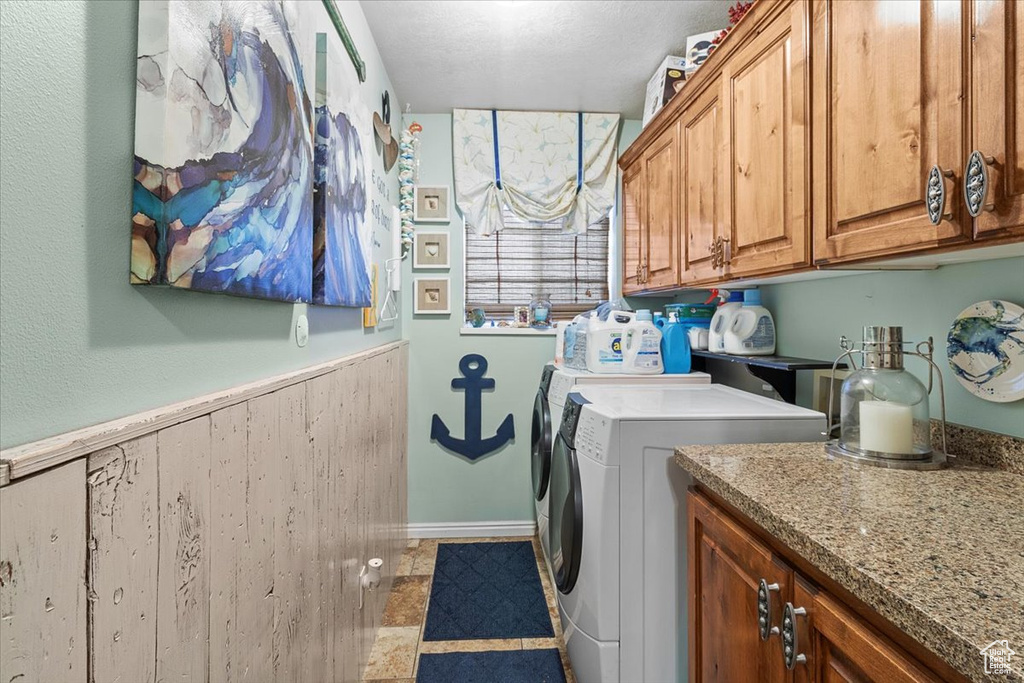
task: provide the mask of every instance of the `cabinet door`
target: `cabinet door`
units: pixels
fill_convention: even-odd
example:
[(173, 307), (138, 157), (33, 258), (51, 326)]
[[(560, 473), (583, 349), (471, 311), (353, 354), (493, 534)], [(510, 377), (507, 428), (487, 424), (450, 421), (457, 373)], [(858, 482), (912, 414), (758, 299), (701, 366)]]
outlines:
[[(963, 130), (962, 56), (963, 52), (961, 3), (926, 0), (814, 0), (813, 7), (812, 62), (813, 67), (814, 259), (818, 264), (899, 253), (952, 243), (968, 237), (962, 198), (962, 173), (966, 148)], [(934, 165), (954, 176), (946, 180), (945, 218), (937, 226), (930, 223), (925, 202), (928, 174)]]
[(682, 230), (683, 250), (681, 280), (686, 286), (722, 278), (721, 270), (712, 266), (712, 251), (714, 240), (723, 235), (722, 220), (721, 182), (723, 141), (721, 96), (721, 80), (718, 79), (684, 111), (681, 126)]
[(897, 646), (876, 632), (859, 617), (838, 602), (827, 593), (816, 589), (798, 576), (795, 582), (793, 605), (807, 610), (806, 615), (795, 617), (793, 645), (796, 653), (805, 655), (807, 661), (796, 664), (794, 683), (938, 683), (938, 679), (923, 669)]
[(644, 179), (646, 220), (641, 269), (644, 276), (644, 286), (648, 289), (674, 286), (679, 283), (679, 224), (678, 220), (679, 190), (678, 123), (665, 130), (651, 146), (644, 157), (645, 175)]
[(778, 636), (774, 635), (762, 642), (759, 631), (758, 589), (761, 578), (769, 584), (778, 584), (778, 590), (769, 593), (771, 625), (779, 626), (781, 617), (781, 602), (790, 598), (792, 572), (773, 557), (771, 551), (700, 495), (692, 492), (688, 494), (690, 545), (689, 550), (690, 678), (691, 683), (771, 683), (787, 680), (787, 673), (781, 655)]
[(1024, 3), (999, 0), (975, 0), (971, 5), (972, 38), (971, 53), (971, 70), (972, 148), (993, 161), (987, 168), (989, 184), (980, 215), (975, 220), (975, 238), (1024, 235)]
[(724, 100), (724, 119), (727, 123), (726, 225), (728, 273), (734, 277), (782, 271), (810, 263), (810, 217), (807, 205), (809, 192), (807, 67), (805, 33), (807, 11), (806, 2), (796, 2), (788, 5), (750, 43), (732, 55), (723, 68)]
[(623, 251), (623, 294), (629, 294), (643, 290), (643, 279), (641, 269), (642, 253), (644, 240), (643, 231), (643, 162), (641, 160), (623, 171), (622, 247)]

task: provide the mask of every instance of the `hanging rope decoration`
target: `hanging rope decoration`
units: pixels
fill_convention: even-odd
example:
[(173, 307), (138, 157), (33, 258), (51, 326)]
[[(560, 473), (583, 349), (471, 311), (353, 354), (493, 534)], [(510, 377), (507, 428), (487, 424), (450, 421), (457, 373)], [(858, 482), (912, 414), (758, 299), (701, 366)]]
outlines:
[(415, 186), (418, 180), (419, 152), (419, 134), (422, 130), (422, 126), (414, 121), (401, 135), (399, 157), (400, 211), (402, 254), (403, 258), (412, 248), (414, 231), (413, 223)]

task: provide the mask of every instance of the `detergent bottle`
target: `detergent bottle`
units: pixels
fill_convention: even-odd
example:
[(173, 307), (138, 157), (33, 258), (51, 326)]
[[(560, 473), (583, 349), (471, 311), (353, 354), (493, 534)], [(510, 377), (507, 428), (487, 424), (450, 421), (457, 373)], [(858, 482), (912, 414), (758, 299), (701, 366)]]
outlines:
[(717, 308), (711, 320), (709, 334), (709, 340), (708, 351), (715, 353), (725, 353), (725, 334), (731, 325), (735, 314), (743, 307), (743, 291), (730, 292), (726, 301)]
[(743, 305), (736, 313), (725, 334), (724, 345), (726, 353), (737, 355), (771, 355), (775, 352), (776, 342), (775, 326), (771, 313), (761, 305), (760, 291), (755, 289), (745, 290)]
[(630, 322), (625, 326), (622, 338), (622, 372), (630, 374), (660, 374), (664, 372), (660, 348), (662, 333), (655, 324), (650, 310), (642, 309), (636, 312), (635, 320)]
[(614, 310), (609, 312), (606, 320), (602, 320), (596, 316), (591, 317), (587, 326), (586, 361), (586, 367), (590, 372), (604, 374), (626, 372), (623, 368), (622, 338), (627, 324), (633, 322), (636, 316), (632, 311), (622, 311)]
[(665, 374), (687, 374), (691, 371), (692, 361), (690, 344), (688, 338), (688, 327), (679, 322), (676, 313), (669, 313), (669, 321), (662, 326), (661, 350)]

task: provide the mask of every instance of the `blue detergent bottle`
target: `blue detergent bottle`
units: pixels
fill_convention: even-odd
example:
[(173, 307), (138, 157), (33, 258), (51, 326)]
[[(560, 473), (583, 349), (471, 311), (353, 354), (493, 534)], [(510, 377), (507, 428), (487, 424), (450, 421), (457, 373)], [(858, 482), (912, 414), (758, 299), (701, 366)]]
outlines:
[(661, 354), (665, 374), (690, 374), (692, 364), (691, 349), (688, 337), (688, 326), (680, 323), (674, 311), (662, 327)]

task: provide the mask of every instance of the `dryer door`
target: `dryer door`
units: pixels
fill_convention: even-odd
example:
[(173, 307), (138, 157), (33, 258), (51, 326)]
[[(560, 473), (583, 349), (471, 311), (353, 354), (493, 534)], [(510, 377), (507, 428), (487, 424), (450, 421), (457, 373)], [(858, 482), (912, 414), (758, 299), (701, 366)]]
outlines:
[(560, 431), (552, 448), (550, 483), (550, 517), (549, 530), (551, 559), (557, 587), (563, 593), (571, 593), (579, 574), (583, 533), (583, 503), (577, 452), (569, 446)]
[(531, 462), (533, 489), (536, 501), (542, 500), (547, 492), (550, 468), (552, 444), (552, 431), (550, 411), (546, 397), (542, 391), (538, 391), (536, 395), (533, 410), (531, 452)]

